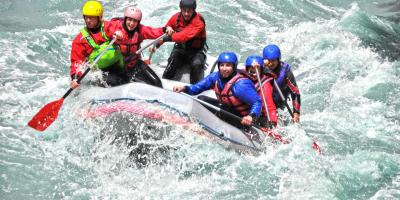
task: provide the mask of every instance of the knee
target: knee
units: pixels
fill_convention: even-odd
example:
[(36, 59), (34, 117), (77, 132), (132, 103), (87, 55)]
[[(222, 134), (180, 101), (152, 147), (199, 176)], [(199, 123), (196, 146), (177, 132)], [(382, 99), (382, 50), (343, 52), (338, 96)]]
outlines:
[(196, 58), (192, 61), (192, 66), (196, 68), (202, 68), (204, 64), (202, 59)]

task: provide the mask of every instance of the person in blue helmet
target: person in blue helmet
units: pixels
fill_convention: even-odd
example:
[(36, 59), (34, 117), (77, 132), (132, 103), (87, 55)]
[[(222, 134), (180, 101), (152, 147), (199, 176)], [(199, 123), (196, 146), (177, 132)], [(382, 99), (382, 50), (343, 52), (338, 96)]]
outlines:
[(284, 109), (287, 99), (290, 93), (293, 104), (293, 122), (300, 122), (300, 109), (301, 103), (300, 96), (300, 92), (298, 87), (290, 65), (286, 63), (281, 61), (281, 52), (279, 47), (274, 44), (270, 44), (263, 49), (263, 53), (264, 65), (267, 71), (268, 70), (276, 76), (275, 80), (279, 88), (283, 95), (284, 99), (282, 99), (276, 87), (274, 87), (273, 96), (274, 101), (277, 108)]
[(185, 92), (191, 95), (195, 95), (210, 89), (214, 89), (218, 100), (206, 96), (198, 97), (223, 109), (242, 117), (240, 124), (235, 124), (233, 120), (225, 118), (228, 116), (219, 116), (223, 119), (228, 122), (232, 123), (237, 126), (244, 125), (249, 126), (256, 121), (260, 114), (262, 105), (261, 99), (258, 95), (253, 83), (249, 78), (245, 71), (237, 70), (238, 59), (235, 53), (231, 52), (223, 52), (218, 57), (217, 62), (219, 71), (212, 73), (201, 80), (198, 83), (186, 86), (175, 86), (172, 91), (179, 92)]
[[(264, 127), (271, 127), (271, 125), (276, 126), (277, 124), (277, 117), (276, 108), (275, 104), (273, 100), (273, 82), (272, 82), (275, 77), (274, 75), (270, 73), (262, 74), (264, 66), (263, 58), (261, 56), (251, 55), (247, 57), (245, 63), (245, 67), (246, 71), (249, 75), (251, 80), (252, 80), (258, 94), (262, 100), (263, 104), (262, 105), (262, 113), (257, 123), (258, 124)], [(261, 88), (259, 84), (259, 83), (261, 83)]]

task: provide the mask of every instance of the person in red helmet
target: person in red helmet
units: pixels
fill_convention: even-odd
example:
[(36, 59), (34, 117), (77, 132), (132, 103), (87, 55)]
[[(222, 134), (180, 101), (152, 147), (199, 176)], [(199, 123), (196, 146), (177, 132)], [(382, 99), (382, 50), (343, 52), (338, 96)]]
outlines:
[[(109, 43), (113, 35), (106, 33), (110, 26), (109, 21), (103, 21), (103, 6), (97, 1), (87, 1), (82, 8), (83, 17), (86, 25), (75, 38), (72, 43), (70, 73), (71, 79), (70, 87), (73, 89), (79, 87), (78, 79), (83, 73), (85, 64), (88, 62), (93, 62), (98, 55), (102, 52)], [(122, 55), (116, 46), (112, 46), (98, 61), (95, 67), (101, 69), (105, 83), (112, 86), (120, 84), (123, 80), (123, 70)]]
[[(169, 20), (166, 25), (172, 27), (175, 32), (170, 36), (163, 38), (162, 42), (158, 44), (158, 48), (163, 42), (176, 42), (168, 60), (168, 64), (163, 74), (163, 78), (168, 79), (173, 79), (178, 73), (179, 68), (186, 64), (190, 65), (190, 83), (192, 84), (196, 83), (204, 77), (204, 67), (206, 59), (206, 55), (205, 53), (207, 49), (206, 40), (206, 26), (205, 21), (201, 14), (196, 11), (196, 0), (180, 0), (180, 11), (172, 16)], [(153, 52), (156, 48), (152, 48)]]
[(114, 35), (117, 39), (116, 43), (119, 44), (120, 49), (124, 59), (126, 74), (128, 77), (129, 81), (134, 81), (139, 80), (155, 86), (162, 87), (162, 84), (160, 79), (152, 69), (147, 65), (143, 61), (140, 54), (136, 54), (136, 52), (140, 47), (142, 41), (146, 39), (155, 39), (162, 35), (166, 32), (172, 34), (173, 31), (171, 27), (161, 28), (154, 28), (147, 26), (141, 24), (142, 15), (142, 11), (138, 8), (133, 6), (128, 6), (124, 11), (124, 18), (115, 18), (111, 20), (112, 28), (109, 30), (114, 33)]

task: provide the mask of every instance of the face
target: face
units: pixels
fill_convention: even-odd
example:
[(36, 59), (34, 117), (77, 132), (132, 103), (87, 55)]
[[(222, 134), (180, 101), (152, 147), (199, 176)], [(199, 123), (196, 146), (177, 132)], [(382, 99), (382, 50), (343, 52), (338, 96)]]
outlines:
[(261, 73), (261, 68), (258, 63), (256, 64), (254, 65), (256, 66), (246, 66), (246, 70), (249, 74), (255, 78), (257, 77), (257, 73), (256, 69), (257, 67), (258, 73)]
[(268, 69), (275, 70), (279, 65), (279, 60), (277, 59), (272, 60), (264, 59), (264, 66), (270, 68)]
[(95, 16), (84, 16), (85, 24), (86, 22), (86, 27), (90, 29), (93, 28), (97, 28), (99, 24), (100, 20), (99, 21), (99, 17)]
[(125, 24), (128, 30), (131, 31), (133, 30), (138, 26), (139, 20), (137, 20), (133, 18), (127, 17), (126, 20), (126, 24)]
[(183, 17), (185, 21), (189, 21), (193, 15), (194, 13), (194, 9), (190, 8), (181, 8), (181, 12)]
[(223, 78), (227, 78), (227, 77), (231, 76), (231, 75), (233, 72), (234, 67), (233, 63), (220, 63), (219, 68), (219, 73), (221, 74)]

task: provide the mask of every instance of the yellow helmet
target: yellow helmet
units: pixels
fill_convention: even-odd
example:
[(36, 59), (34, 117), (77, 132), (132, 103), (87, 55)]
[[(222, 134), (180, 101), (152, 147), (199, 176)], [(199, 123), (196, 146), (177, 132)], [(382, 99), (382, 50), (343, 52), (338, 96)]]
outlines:
[(92, 1), (87, 1), (82, 8), (82, 14), (85, 16), (97, 16), (101, 18), (102, 18), (103, 14), (103, 7), (101, 3), (97, 1), (91, 0)]

